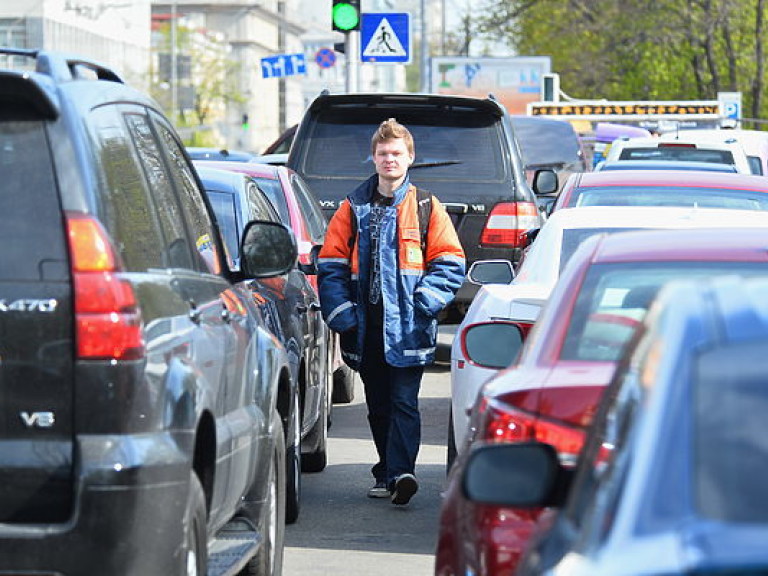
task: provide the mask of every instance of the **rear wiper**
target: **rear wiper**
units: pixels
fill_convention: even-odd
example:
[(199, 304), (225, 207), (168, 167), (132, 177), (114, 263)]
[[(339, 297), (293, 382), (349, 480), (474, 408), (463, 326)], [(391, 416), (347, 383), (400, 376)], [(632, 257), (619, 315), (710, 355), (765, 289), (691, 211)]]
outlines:
[(410, 166), (411, 169), (420, 168), (445, 166), (459, 164), (463, 161), (455, 160), (445, 160), (443, 161), (423, 162), (419, 162), (415, 163)]

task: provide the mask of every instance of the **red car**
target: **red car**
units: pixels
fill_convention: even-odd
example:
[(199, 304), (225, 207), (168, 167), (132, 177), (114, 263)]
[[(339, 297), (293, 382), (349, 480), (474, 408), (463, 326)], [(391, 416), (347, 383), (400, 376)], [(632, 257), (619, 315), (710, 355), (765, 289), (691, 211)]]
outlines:
[[(541, 441), (555, 446), (562, 463), (575, 463), (599, 399), (612, 376), (619, 356), (661, 285), (669, 280), (683, 277), (704, 278), (719, 274), (765, 274), (768, 270), (764, 219), (768, 224), (768, 214), (724, 210), (724, 220), (733, 214), (733, 228), (672, 230), (638, 231), (596, 236), (585, 241), (570, 260), (523, 347), (517, 364), (494, 375), (479, 393), (472, 411), (467, 443)], [(441, 511), (435, 570), (437, 576), (473, 574), (477, 576), (513, 574), (539, 516), (539, 511), (472, 503), (463, 496), (462, 480), (470, 445), (461, 450), (451, 472)], [(735, 228), (746, 215), (753, 216), (744, 228)]]
[(553, 205), (551, 211), (566, 207), (587, 206), (696, 206), (702, 208), (726, 208), (750, 210), (768, 210), (768, 179), (763, 176), (741, 174), (684, 170), (622, 170), (618, 171), (604, 171), (574, 174), (569, 177)]
[[(249, 162), (221, 161), (196, 161), (194, 165), (221, 169), (248, 174), (268, 197), (279, 214), (282, 222), (293, 230), (298, 244), (299, 260), (302, 264), (311, 264), (313, 248), (321, 246), (324, 241), (327, 221), (313, 193), (301, 177), (291, 169), (282, 166)], [(343, 363), (338, 342), (338, 336), (334, 334), (332, 347), (333, 357), (331, 362), (333, 379), (332, 402), (337, 403), (350, 403), (354, 397), (354, 372)], [(307, 277), (317, 292), (317, 275), (311, 275)]]

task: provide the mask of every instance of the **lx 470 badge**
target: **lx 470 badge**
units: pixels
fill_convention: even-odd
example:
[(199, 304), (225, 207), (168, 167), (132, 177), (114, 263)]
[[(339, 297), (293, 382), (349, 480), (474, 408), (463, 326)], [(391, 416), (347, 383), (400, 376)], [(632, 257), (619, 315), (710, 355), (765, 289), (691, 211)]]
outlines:
[(32, 312), (51, 313), (56, 310), (58, 303), (57, 299), (20, 299), (9, 301), (6, 299), (0, 299), (0, 313), (11, 312), (15, 311), (20, 312)]

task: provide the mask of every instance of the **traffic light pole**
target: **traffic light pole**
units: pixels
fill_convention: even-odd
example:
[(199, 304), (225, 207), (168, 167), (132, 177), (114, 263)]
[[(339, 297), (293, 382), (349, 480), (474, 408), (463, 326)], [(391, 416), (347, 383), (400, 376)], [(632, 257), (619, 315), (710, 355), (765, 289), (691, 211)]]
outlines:
[(359, 76), (360, 68), (360, 31), (351, 31), (345, 33), (346, 78), (346, 93), (356, 93), (360, 91), (360, 80)]

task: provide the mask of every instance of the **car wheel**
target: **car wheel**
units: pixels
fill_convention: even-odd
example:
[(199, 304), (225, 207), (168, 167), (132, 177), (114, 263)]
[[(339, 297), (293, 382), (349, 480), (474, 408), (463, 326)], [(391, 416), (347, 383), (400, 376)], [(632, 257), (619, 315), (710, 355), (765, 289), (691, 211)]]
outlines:
[(342, 366), (335, 371), (333, 375), (333, 393), (332, 397), (333, 403), (343, 404), (347, 404), (352, 402), (354, 398), (354, 392), (356, 372), (347, 366)]
[(298, 395), (296, 395), (291, 412), (291, 425), (288, 431), (290, 435), (290, 445), (287, 446), (286, 453), (286, 507), (285, 520), (288, 525), (296, 522), (299, 516), (301, 491), (301, 472), (302, 468), (301, 457), (301, 430), (300, 409), (298, 401)]
[(240, 572), (238, 576), (271, 576), (281, 574), (284, 551), (285, 519), (285, 446), (284, 433), (280, 422), (279, 415), (275, 414), (275, 420), (278, 424), (275, 433), (275, 441), (270, 468), (271, 472), (266, 493), (266, 498), (261, 511), (261, 518), (258, 524), (262, 540), (262, 545), (257, 553)]
[(327, 464), (328, 425), (327, 392), (326, 392), (320, 404), (321, 411), (313, 428), (308, 435), (308, 444), (314, 447), (312, 452), (302, 454), (301, 464), (303, 472), (312, 473), (323, 471)]
[(452, 414), (452, 407), (449, 408), (448, 423), (447, 457), (446, 464), (446, 475), (449, 474), (457, 455), (457, 450), (456, 445), (454, 428)]
[(204, 492), (196, 474), (193, 470), (190, 474), (189, 491), (183, 524), (185, 549), (184, 558), (186, 576), (204, 576), (207, 572), (207, 513)]

